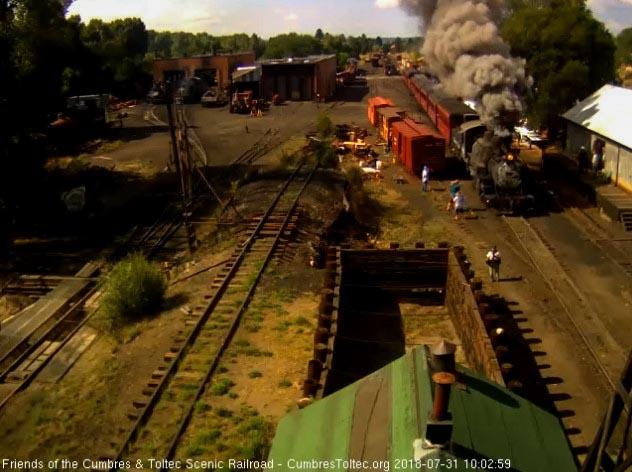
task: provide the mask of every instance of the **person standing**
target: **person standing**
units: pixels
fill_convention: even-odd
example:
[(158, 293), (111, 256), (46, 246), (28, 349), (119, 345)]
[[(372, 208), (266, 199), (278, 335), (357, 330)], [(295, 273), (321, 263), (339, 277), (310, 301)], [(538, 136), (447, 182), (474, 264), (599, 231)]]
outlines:
[(497, 283), (499, 280), (499, 270), (501, 262), (501, 257), (500, 253), (494, 245), (491, 250), (487, 253), (486, 258), (486, 264), (488, 265), (490, 278), (492, 282), (496, 281)]
[(422, 172), (422, 190), (423, 192), (427, 192), (428, 185), (429, 179), (429, 170), (427, 166), (424, 166)]
[(464, 197), (461, 191), (457, 191), (455, 197), (454, 196), (455, 214), (455, 220), (458, 220), (460, 215), (463, 214), (464, 210)]

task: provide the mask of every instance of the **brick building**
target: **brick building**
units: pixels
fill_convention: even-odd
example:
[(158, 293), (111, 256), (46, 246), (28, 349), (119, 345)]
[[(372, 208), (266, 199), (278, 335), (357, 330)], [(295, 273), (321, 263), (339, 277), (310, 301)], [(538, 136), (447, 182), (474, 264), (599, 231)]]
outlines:
[(153, 80), (157, 82), (175, 81), (178, 84), (183, 78), (198, 77), (204, 80), (207, 86), (218, 86), (224, 89), (230, 82), (231, 75), (238, 67), (254, 65), (255, 60), (255, 56), (253, 52), (247, 52), (245, 53), (210, 55), (196, 56), (183, 58), (161, 59), (154, 60), (152, 68), (153, 76)]
[(336, 55), (319, 55), (302, 58), (274, 59), (261, 62), (261, 96), (270, 99), (277, 93), (285, 100), (299, 101), (304, 100), (312, 100), (319, 96), (323, 99), (332, 98), (336, 90)]

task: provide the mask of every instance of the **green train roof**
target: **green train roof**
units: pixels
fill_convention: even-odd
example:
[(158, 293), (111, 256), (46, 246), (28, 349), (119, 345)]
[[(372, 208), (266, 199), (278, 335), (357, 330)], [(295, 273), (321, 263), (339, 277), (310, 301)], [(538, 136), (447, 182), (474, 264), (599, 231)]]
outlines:
[[(423, 438), (433, 399), (431, 375), (427, 367), (425, 349), (420, 347), (380, 370), (341, 390), (283, 418), (278, 426), (269, 456), (276, 470), (346, 470), (363, 469), (386, 470), (407, 469), (443, 471), (448, 470), (482, 470), (488, 468), (491, 459), (495, 466), (525, 472), (576, 471), (577, 467), (561, 425), (555, 416), (468, 369), (457, 365), (458, 379), (451, 391), (449, 409), (454, 424), (451, 445), (446, 450), (426, 449), (420, 463), (413, 462), (414, 452), (413, 444), (416, 439)], [(466, 459), (477, 459), (465, 464)]]

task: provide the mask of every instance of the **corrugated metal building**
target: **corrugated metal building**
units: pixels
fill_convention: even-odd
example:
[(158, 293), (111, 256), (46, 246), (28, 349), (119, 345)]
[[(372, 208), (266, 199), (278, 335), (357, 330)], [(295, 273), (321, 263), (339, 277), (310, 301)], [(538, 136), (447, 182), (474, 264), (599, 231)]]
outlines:
[(260, 65), (252, 65), (250, 66), (246, 66), (238, 67), (232, 74), (233, 92), (240, 92), (253, 91), (253, 98), (258, 99), (260, 96), (261, 70)]
[(336, 55), (320, 55), (301, 58), (274, 59), (261, 62), (262, 73), (261, 92), (262, 97), (270, 99), (277, 93), (285, 100), (301, 101), (316, 99), (318, 95), (322, 99), (332, 98), (336, 90)]
[(569, 445), (559, 420), (552, 414), (535, 406), (523, 398), (466, 368), (457, 365), (456, 381), (449, 395), (449, 415), (439, 422), (433, 418), (437, 405), (431, 367), (425, 347), (419, 347), (383, 368), (343, 389), (283, 418), (278, 427), (269, 456), (276, 470), (374, 470), (379, 471), (402, 470), (440, 471), (453, 470), (512, 470), (524, 472), (562, 471), (577, 471)]
[(630, 124), (629, 114), (632, 109), (632, 90), (610, 85), (605, 85), (595, 93), (579, 103), (562, 115), (566, 122), (566, 152), (575, 156), (583, 145), (590, 154), (599, 140), (606, 143), (603, 152), (603, 163), (605, 171), (611, 173), (612, 183), (632, 193), (632, 135), (630, 131)]
[(196, 56), (183, 58), (160, 59), (154, 60), (152, 66), (153, 80), (156, 82), (162, 82), (173, 81), (178, 84), (183, 78), (197, 77), (201, 78), (205, 81), (207, 86), (218, 86), (221, 90), (229, 85), (231, 75), (238, 67), (253, 65), (255, 61), (255, 56), (253, 52), (246, 52), (244, 53)]

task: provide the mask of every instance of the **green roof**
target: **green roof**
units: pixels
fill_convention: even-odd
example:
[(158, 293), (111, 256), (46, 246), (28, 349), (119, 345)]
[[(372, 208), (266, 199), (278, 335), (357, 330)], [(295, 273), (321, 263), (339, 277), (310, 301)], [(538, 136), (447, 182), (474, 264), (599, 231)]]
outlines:
[(454, 426), (450, 446), (444, 450), (423, 448), (422, 468), (413, 467), (414, 441), (423, 437), (433, 400), (431, 374), (427, 366), (425, 348), (420, 347), (367, 377), (343, 389), (283, 418), (278, 426), (269, 457), (274, 462), (275, 470), (348, 470), (368, 468), (378, 470), (414, 469), (421, 470), (483, 470), (473, 461), (467, 468), (464, 459), (501, 460), (514, 471), (535, 472), (555, 471), (560, 472), (577, 470), (568, 442), (558, 418), (497, 384), (468, 369), (458, 366), (457, 383), (452, 388), (449, 408)]

